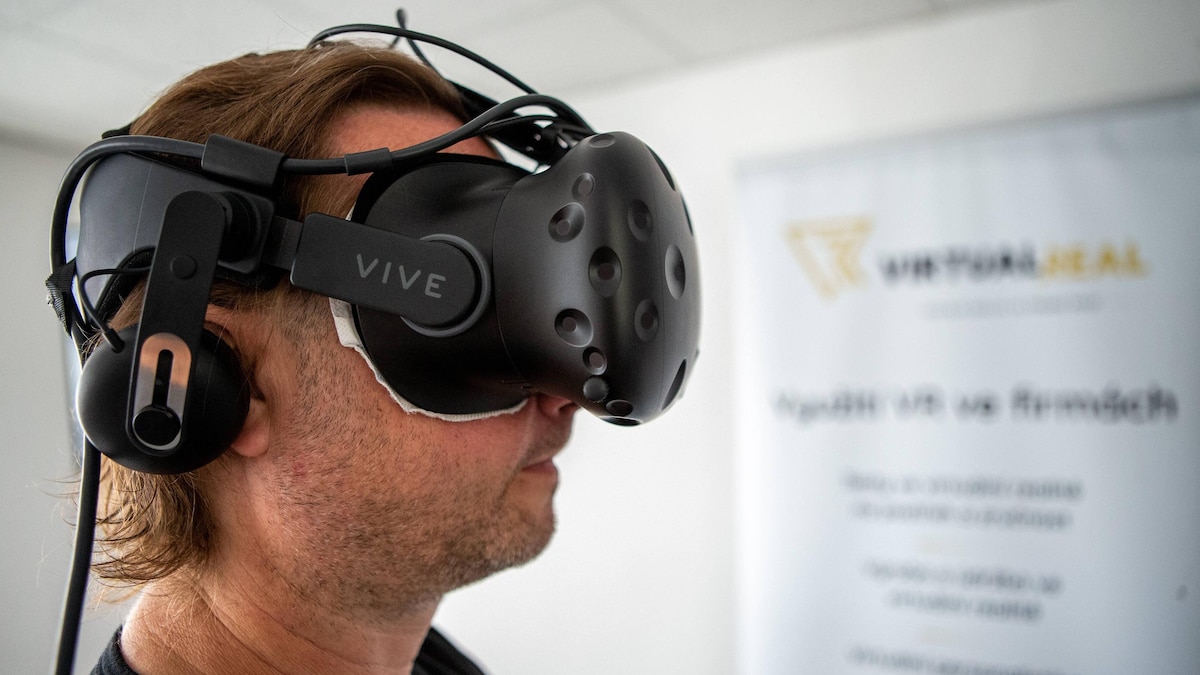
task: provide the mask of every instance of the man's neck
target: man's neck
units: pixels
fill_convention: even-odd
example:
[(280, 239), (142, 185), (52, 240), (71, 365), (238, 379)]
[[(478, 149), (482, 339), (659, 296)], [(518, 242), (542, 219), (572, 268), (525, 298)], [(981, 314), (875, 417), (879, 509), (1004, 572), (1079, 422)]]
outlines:
[(292, 596), (278, 593), (278, 580), (261, 585), (232, 582), (227, 579), (221, 584), (172, 580), (155, 583), (146, 589), (126, 621), (121, 640), (122, 653), (129, 666), (142, 675), (189, 673), (254, 675), (304, 672), (353, 675), (410, 674), (438, 603), (430, 601), (385, 624), (357, 620), (306, 605)]

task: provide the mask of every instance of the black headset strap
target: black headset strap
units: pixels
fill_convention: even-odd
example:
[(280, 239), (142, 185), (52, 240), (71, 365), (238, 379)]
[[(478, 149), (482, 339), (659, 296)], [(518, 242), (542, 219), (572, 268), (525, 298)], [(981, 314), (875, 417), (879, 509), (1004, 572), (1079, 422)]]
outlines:
[(55, 267), (45, 281), (48, 294), (48, 302), (53, 308), (64, 330), (73, 337), (77, 328), (82, 328), (82, 323), (77, 306), (72, 297), (76, 268), (76, 262), (74, 258)]
[[(167, 208), (152, 263), (135, 344), (125, 347), (134, 349), (126, 423), (131, 440), (148, 448), (155, 455), (170, 454), (183, 443), (190, 411), (186, 409), (187, 394), (199, 350), (210, 293), (223, 238), (233, 223), (228, 203), (217, 194), (199, 192), (184, 192), (173, 199)], [(138, 420), (161, 420), (164, 416), (173, 418), (170, 423), (179, 427), (174, 436), (150, 438)]]

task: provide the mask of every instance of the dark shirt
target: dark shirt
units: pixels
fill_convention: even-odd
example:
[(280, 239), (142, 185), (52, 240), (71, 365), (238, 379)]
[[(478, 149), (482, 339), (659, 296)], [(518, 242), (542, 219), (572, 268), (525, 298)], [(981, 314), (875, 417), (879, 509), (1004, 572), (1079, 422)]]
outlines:
[[(483, 671), (435, 629), (431, 628), (421, 647), (414, 666), (413, 675), (484, 675)], [(118, 629), (90, 675), (139, 675), (128, 666), (121, 653), (119, 644), (121, 631)]]

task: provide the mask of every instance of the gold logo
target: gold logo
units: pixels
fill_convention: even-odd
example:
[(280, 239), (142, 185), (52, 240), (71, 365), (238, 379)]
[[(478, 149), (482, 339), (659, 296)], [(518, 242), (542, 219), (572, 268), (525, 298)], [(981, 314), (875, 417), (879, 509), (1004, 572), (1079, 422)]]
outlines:
[(860, 263), (861, 253), (873, 226), (867, 216), (851, 216), (802, 221), (790, 223), (785, 230), (785, 237), (794, 255), (818, 292), (827, 299), (833, 299), (843, 290), (864, 285), (866, 278)]
[(1083, 244), (1050, 247), (1044, 263), (1040, 268), (1040, 277), (1049, 280), (1084, 280), (1102, 277), (1115, 277), (1134, 278), (1147, 276), (1147, 266), (1142, 258), (1138, 244), (1132, 241), (1126, 242), (1122, 248), (1105, 240), (1095, 247), (1089, 247)]

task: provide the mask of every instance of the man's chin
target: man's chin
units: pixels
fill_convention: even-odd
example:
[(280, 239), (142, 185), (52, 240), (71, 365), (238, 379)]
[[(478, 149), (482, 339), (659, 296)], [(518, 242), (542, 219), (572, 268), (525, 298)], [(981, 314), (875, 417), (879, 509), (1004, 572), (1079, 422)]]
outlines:
[(556, 530), (556, 518), (551, 504), (538, 513), (529, 515), (523, 519), (524, 532), (513, 540), (507, 556), (502, 556), (505, 568), (523, 565), (538, 557), (548, 546)]
[(459, 574), (446, 588), (447, 592), (473, 584), (503, 571), (524, 566), (538, 557), (547, 548), (551, 536), (547, 536), (537, 541), (527, 541), (520, 547), (509, 547), (490, 556), (485, 560), (479, 560), (477, 565), (459, 567)]

